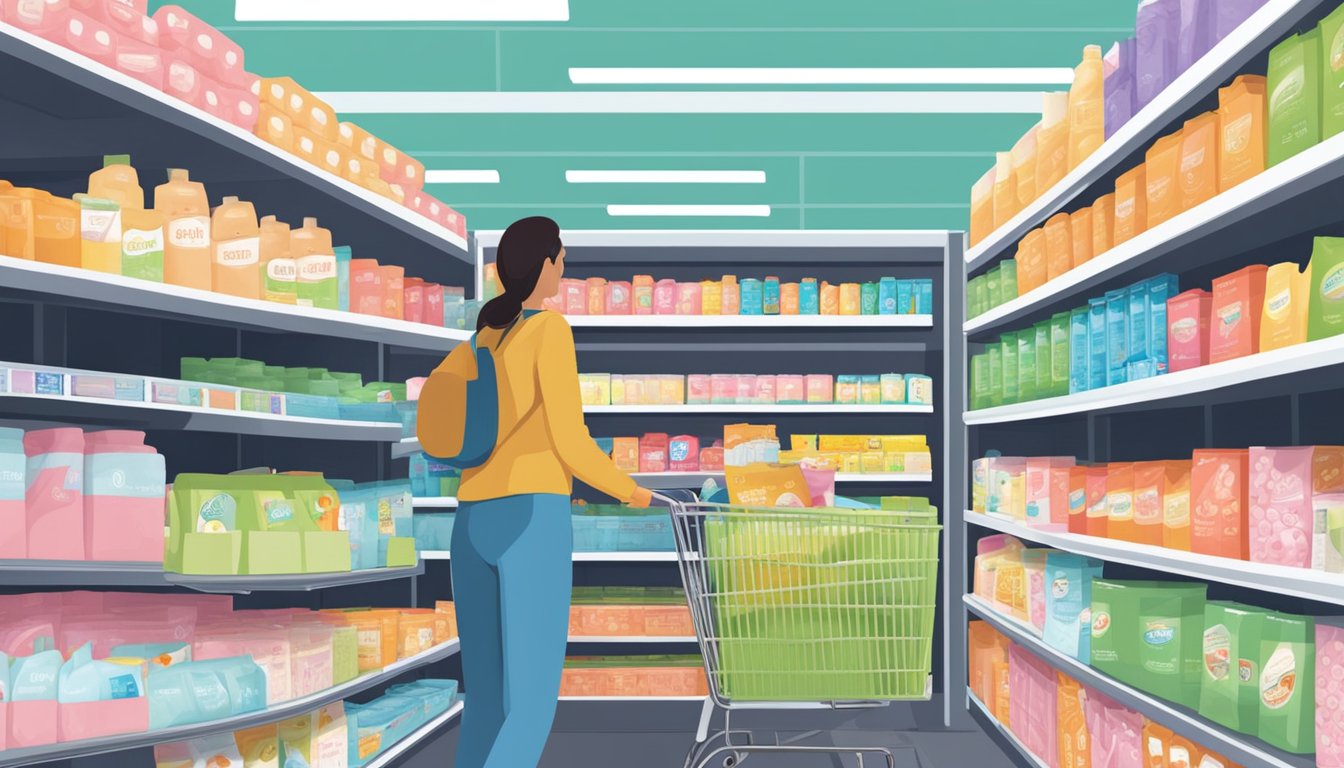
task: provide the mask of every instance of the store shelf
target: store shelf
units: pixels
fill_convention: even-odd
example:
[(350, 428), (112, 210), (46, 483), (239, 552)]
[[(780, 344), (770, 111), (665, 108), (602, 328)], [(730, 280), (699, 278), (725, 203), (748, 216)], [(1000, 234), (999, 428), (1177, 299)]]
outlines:
[[(665, 552), (574, 552), (572, 558), (573, 562), (633, 563), (656, 562), (676, 562), (677, 558), (675, 551)], [(440, 560), (450, 560), (451, 556), (449, 550), (427, 550), (419, 553), (421, 561)]]
[[(1056, 308), (1071, 297), (1079, 297), (1072, 304), (1082, 304), (1090, 295), (1081, 293), (1233, 226), (1243, 228), (1271, 219), (1289, 223), (1299, 201), (1317, 191), (1320, 186), (1344, 177), (1344, 135), (1332, 137), (1268, 169), (1241, 184), (1142, 233), (1037, 288), (963, 323), (967, 334), (980, 334), (1045, 310)], [(1223, 247), (1189, 249), (1162, 261), (1161, 268), (1179, 273), (1225, 255)]]
[(298, 182), (326, 197), (326, 210), (314, 212), (334, 220), (341, 211), (345, 216), (358, 215), (386, 230), (392, 229), (470, 264), (466, 239), (413, 211), (268, 144), (252, 134), (84, 56), (4, 23), (0, 23), (0, 67), (31, 87), (21, 90), (25, 106), (48, 115), (68, 115), (68, 104), (60, 101), (85, 95), (90, 109), (106, 100), (123, 116), (154, 120), (156, 142), (170, 145), (178, 137), (196, 142), (203, 138), (217, 156), (210, 159), (221, 166), (262, 166), (285, 179)]
[(1041, 530), (998, 516), (968, 511), (964, 512), (966, 522), (1012, 535), (1022, 540), (1111, 562), (1123, 563), (1162, 572), (1180, 574), (1211, 582), (1230, 584), (1246, 588), (1340, 605), (1344, 605), (1344, 574), (1333, 574), (1314, 570), (1217, 557), (1154, 546), (1064, 532)]
[(894, 404), (876, 405), (806, 404), (789, 405), (777, 404), (684, 404), (680, 405), (606, 405), (584, 406), (584, 412), (588, 414), (811, 414), (929, 414), (933, 412), (933, 405), (900, 405)]
[(458, 508), (458, 499), (454, 497), (417, 497), (413, 499), (413, 508), (423, 509)]
[(1077, 413), (1098, 413), (1250, 399), (1267, 395), (1327, 389), (1338, 386), (1338, 378), (1319, 375), (1321, 370), (1344, 363), (1344, 335), (1340, 335), (1152, 378), (1069, 395), (964, 412), (964, 423), (970, 426), (1038, 419)]
[(761, 329), (838, 328), (853, 329), (876, 328), (932, 328), (933, 321), (932, 315), (862, 315), (852, 316), (830, 315), (619, 315), (594, 316), (570, 315), (565, 318), (574, 328), (716, 328), (731, 329), (746, 328)]
[(415, 656), (400, 660), (384, 668), (309, 696), (272, 706), (262, 710), (219, 720), (146, 732), (33, 747), (0, 750), (0, 768), (6, 768), (92, 756), (131, 749), (148, 747), (155, 744), (190, 740), (213, 734), (228, 733), (308, 713), (323, 705), (348, 698), (367, 689), (384, 686), (408, 671), (447, 659), (459, 651), (459, 641), (455, 639)]
[(974, 711), (978, 716), (986, 730), (994, 730), (1001, 734), (1003, 740), (1013, 748), (1025, 763), (1035, 768), (1049, 768), (1049, 764), (1037, 757), (1020, 742), (1007, 725), (1000, 722), (991, 714), (985, 704), (973, 693), (968, 690), (967, 695)]
[(168, 585), (186, 587), (197, 591), (211, 593), (237, 593), (244, 594), (262, 591), (306, 591), (410, 578), (424, 574), (424, 562), (418, 562), (416, 566), (410, 567), (368, 569), (343, 572), (311, 573), (273, 575), (242, 575), (210, 576), (164, 573), (162, 578)]
[(691, 644), (698, 643), (697, 636), (690, 636), (570, 636), (567, 642), (575, 644), (674, 644), (678, 643)]
[(1244, 65), (1279, 41), (1281, 37), (1321, 4), (1319, 0), (1268, 0), (1259, 10), (1180, 75), (1087, 158), (1017, 215), (965, 252), (965, 259), (969, 269), (976, 269), (1008, 251), (1024, 233), (1035, 227), (1121, 168), (1121, 164), (1155, 138), (1169, 132), (1186, 113), (1228, 81)]
[[(722, 487), (725, 481), (723, 472), (662, 472), (660, 473), (632, 473), (631, 477), (641, 486), (654, 490), (699, 488), (708, 480), (713, 480)], [(923, 483), (932, 482), (932, 472), (928, 473), (837, 473), (834, 480), (838, 483), (862, 484), (909, 483)]]
[(447, 710), (365, 763), (363, 768), (386, 768), (394, 765), (399, 757), (441, 729), (455, 721), (459, 716), (464, 708), (464, 702), (459, 700)]
[(0, 286), (61, 297), (60, 303), (90, 304), (144, 314), (164, 315), (190, 321), (207, 320), (229, 325), (272, 331), (304, 333), (375, 342), (428, 351), (445, 352), (470, 337), (471, 332), (349, 312), (289, 305), (232, 296), (225, 294), (0, 255)]
[(202, 576), (165, 572), (161, 564), (149, 563), (15, 559), (2, 559), (0, 563), (0, 585), (17, 586), (181, 587), (203, 592), (244, 594), (262, 591), (306, 591), (351, 585), (403, 579), (424, 574), (423, 562), (413, 567), (371, 569), (346, 572), (272, 575)]
[(113, 423), (160, 430), (183, 430), (277, 437), (356, 441), (395, 442), (402, 434), (401, 424), (312, 418), (240, 411), (229, 411), (189, 406), (73, 396), (0, 392), (0, 412), (7, 416), (22, 415), (73, 423)]
[(1312, 755), (1294, 755), (1280, 750), (1253, 737), (1229, 731), (1186, 708), (1154, 697), (1118, 681), (1050, 647), (1018, 621), (1000, 615), (974, 595), (966, 594), (963, 599), (968, 609), (988, 622), (1015, 642), (1024, 647), (1052, 666), (1159, 724), (1248, 768), (1313, 768), (1315, 761)]
[(708, 697), (704, 696), (653, 696), (560, 696), (558, 701), (567, 702), (689, 702), (702, 702)]

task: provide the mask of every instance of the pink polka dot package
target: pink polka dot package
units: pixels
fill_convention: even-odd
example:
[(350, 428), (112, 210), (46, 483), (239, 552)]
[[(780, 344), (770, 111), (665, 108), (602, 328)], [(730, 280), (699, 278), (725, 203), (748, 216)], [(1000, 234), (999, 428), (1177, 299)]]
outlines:
[(1281, 448), (1251, 447), (1249, 457), (1250, 474), (1249, 553), (1251, 561), (1306, 568), (1311, 566), (1312, 523), (1311, 490), (1311, 474), (1313, 447)]
[(1316, 737), (1316, 763), (1319, 768), (1344, 768), (1344, 622), (1339, 619), (1317, 620), (1315, 631), (1316, 645), (1316, 702), (1315, 715)]

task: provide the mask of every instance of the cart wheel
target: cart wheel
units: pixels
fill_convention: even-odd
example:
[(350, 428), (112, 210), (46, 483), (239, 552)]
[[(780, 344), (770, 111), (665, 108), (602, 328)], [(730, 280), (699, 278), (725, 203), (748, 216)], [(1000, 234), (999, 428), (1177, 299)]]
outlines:
[(748, 756), (746, 753), (735, 753), (724, 758), (723, 763), (724, 768), (735, 768), (745, 762)]

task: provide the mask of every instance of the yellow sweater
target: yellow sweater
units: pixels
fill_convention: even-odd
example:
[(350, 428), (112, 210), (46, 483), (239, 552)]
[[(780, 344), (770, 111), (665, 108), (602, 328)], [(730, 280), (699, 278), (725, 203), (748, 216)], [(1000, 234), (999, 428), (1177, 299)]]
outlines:
[[(636, 499), (637, 485), (595, 444), (584, 422), (573, 333), (563, 315), (543, 310), (519, 322), (498, 345), (502, 331), (486, 327), (478, 334), (478, 345), (492, 348), (499, 385), (499, 435), (495, 450), (484, 465), (463, 471), (458, 497), (464, 501), (480, 501), (521, 494), (541, 493), (570, 495), (574, 476), (593, 487), (626, 503)], [(457, 346), (430, 376), (449, 370), (467, 378), (475, 375), (475, 359), (470, 343)], [(427, 445), (425, 426), (420, 427), (421, 438)]]

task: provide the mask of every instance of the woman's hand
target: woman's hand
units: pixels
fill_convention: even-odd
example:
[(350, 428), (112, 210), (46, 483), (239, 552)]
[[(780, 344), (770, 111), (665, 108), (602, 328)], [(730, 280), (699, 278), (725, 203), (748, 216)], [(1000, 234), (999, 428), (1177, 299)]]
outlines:
[(642, 487), (637, 486), (631, 497), (629, 506), (635, 508), (646, 508), (650, 506), (652, 502), (652, 494), (650, 490)]

